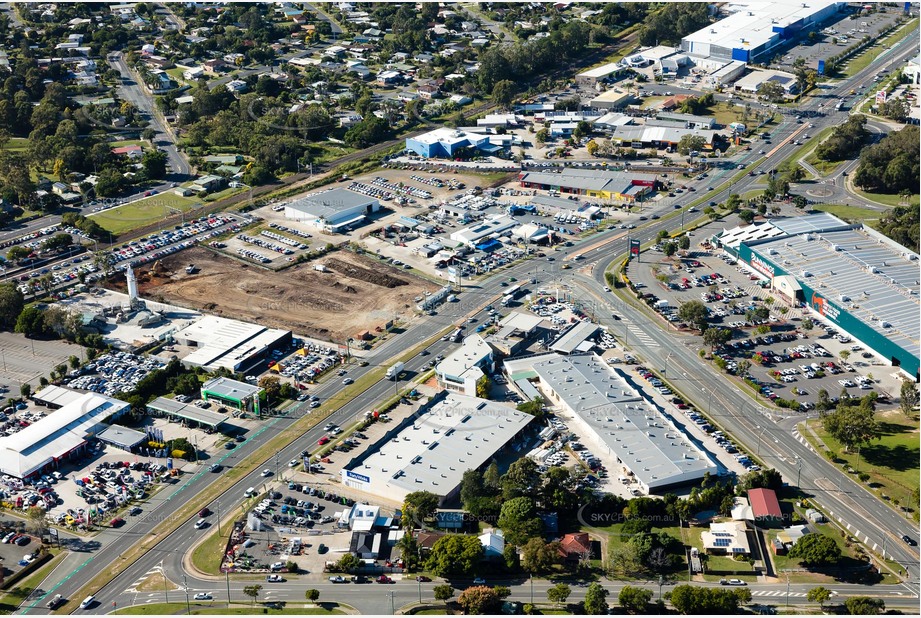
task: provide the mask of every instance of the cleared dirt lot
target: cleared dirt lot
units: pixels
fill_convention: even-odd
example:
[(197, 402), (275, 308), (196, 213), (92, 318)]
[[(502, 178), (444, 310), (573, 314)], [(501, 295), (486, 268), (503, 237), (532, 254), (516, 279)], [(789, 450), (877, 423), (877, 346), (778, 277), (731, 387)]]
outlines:
[[(280, 272), (273, 272), (247, 265), (204, 248), (195, 247), (161, 261), (165, 271), (155, 275), (147, 269), (138, 275), (141, 296), (166, 301), (227, 317), (249, 321), (331, 341), (342, 341), (365, 330), (371, 330), (394, 318), (411, 314), (417, 297), (425, 291), (434, 291), (438, 286), (372, 259), (343, 250), (327, 255), (321, 260), (330, 272), (318, 272), (309, 264), (299, 264)], [(192, 262), (201, 270), (192, 275), (186, 274), (185, 267)]]

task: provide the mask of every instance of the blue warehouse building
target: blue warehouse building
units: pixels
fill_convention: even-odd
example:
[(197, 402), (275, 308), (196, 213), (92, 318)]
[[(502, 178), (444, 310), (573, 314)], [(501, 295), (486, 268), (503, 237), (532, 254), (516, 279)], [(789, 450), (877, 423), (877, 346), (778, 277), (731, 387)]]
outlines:
[(491, 145), (489, 135), (468, 132), (447, 128), (440, 128), (413, 138), (406, 138), (406, 149), (426, 158), (452, 158), (463, 149), (474, 149), (482, 151), (486, 154), (492, 154), (502, 150), (501, 146)]
[(732, 2), (722, 8), (729, 16), (681, 39), (681, 51), (692, 55), (726, 61), (739, 61), (749, 63), (765, 62), (776, 53), (777, 48), (807, 29), (812, 28), (836, 15), (847, 3), (824, 0), (801, 1), (782, 0), (773, 2)]

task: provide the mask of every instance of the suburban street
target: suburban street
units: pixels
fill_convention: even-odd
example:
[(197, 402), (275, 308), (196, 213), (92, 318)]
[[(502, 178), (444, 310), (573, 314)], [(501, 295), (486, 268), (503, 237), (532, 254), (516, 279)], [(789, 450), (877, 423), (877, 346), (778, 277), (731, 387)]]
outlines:
[[(606, 291), (605, 271), (626, 255), (628, 236), (648, 243), (662, 230), (676, 232), (700, 215), (686, 213), (690, 203), (706, 195), (706, 201), (725, 202), (729, 196), (764, 187), (766, 175), (800, 148), (791, 142), (804, 132), (812, 134), (843, 123), (854, 110), (834, 112), (828, 103), (846, 96), (854, 86), (918, 53), (908, 36), (852, 78), (835, 83), (804, 102), (796, 111), (784, 109), (782, 122), (771, 130), (772, 149), (767, 157), (753, 150), (711, 169), (707, 180), (691, 180), (697, 192), (646, 204), (644, 214), (661, 216), (632, 231), (610, 229), (555, 252), (555, 262), (525, 261), (463, 286), (458, 302), (441, 305), (434, 316), (421, 315), (364, 356), (368, 367), (349, 366), (349, 376), (356, 381), (391, 364), (405, 352), (430, 339), (430, 355), (444, 353), (454, 345), (438, 339), (440, 333), (476, 315), (503, 296), (502, 282), (513, 276), (523, 280), (535, 277), (534, 289), (555, 281), (566, 282), (577, 300), (591, 307), (598, 322), (610, 328), (648, 366), (664, 373), (675, 389), (701, 409), (744, 446), (782, 474), (786, 482), (799, 486), (857, 539), (903, 566), (907, 575), (905, 584), (877, 586), (836, 584), (829, 587), (840, 597), (864, 595), (883, 598), (889, 607), (917, 610), (919, 595), (919, 552), (899, 538), (906, 533), (916, 537), (918, 527), (819, 455), (798, 434), (795, 427), (806, 415), (781, 413), (740, 390), (714, 367), (699, 360), (694, 336), (671, 331), (644, 307)], [(92, 592), (100, 603), (85, 613), (105, 614), (116, 607), (183, 599), (197, 592), (212, 592), (215, 607), (230, 600), (243, 602), (242, 581), (201, 575), (189, 568), (189, 548), (203, 536), (194, 527), (195, 517), (183, 522), (174, 532), (154, 542), (148, 552), (99, 590), (83, 589), (102, 569), (118, 565), (128, 545), (147, 539), (155, 526), (172, 518), (177, 510), (189, 502), (225, 514), (237, 511), (245, 488), (265, 484), (259, 470), (300, 456), (305, 449), (314, 449), (326, 420), (347, 428), (395, 391), (394, 382), (381, 379), (355, 397), (346, 400), (340, 380), (332, 379), (310, 389), (332, 413), (323, 417), (305, 403), (293, 404), (284, 415), (267, 420), (233, 451), (219, 452), (146, 503), (143, 516), (130, 519), (121, 529), (105, 529), (92, 539), (98, 546), (69, 553), (41, 586), (47, 596), (26, 603), (18, 613), (45, 614), (45, 600), (56, 593), (72, 600)], [(405, 580), (389, 586), (374, 584), (334, 584), (313, 575), (276, 584), (265, 584), (259, 601), (303, 601), (306, 586), (320, 589), (320, 601), (346, 601), (362, 613), (387, 614), (409, 603), (433, 599), (432, 584)], [(156, 190), (168, 190), (171, 183), (187, 180), (192, 171), (148, 94), (120, 54), (111, 55), (108, 62), (123, 75), (118, 94), (141, 110), (157, 134), (155, 144), (168, 155), (170, 175)], [(858, 164), (856, 160), (839, 166), (833, 174), (814, 183), (794, 185), (792, 191), (823, 202), (855, 205), (881, 210), (880, 206), (848, 191), (845, 180)], [(214, 462), (233, 467), (246, 460), (261, 462), (210, 504), (197, 504), (198, 495), (220, 477), (206, 470)], [(755, 602), (802, 604), (812, 584), (762, 583), (750, 585)], [(320, 422), (276, 453), (265, 453), (261, 446), (289, 428), (299, 419), (314, 415)], [(546, 600), (547, 580), (500, 582), (512, 588), (512, 601)], [(133, 592), (135, 582), (157, 571), (176, 583), (185, 582), (185, 591)], [(56, 214), (0, 231), (0, 242), (56, 223), (61, 219)], [(432, 357), (418, 354), (405, 364), (410, 377), (414, 377)], [(726, 189), (718, 187), (740, 172), (737, 166), (753, 166), (754, 175), (745, 175)], [(881, 135), (890, 129), (883, 122), (869, 120), (868, 130)], [(613, 599), (626, 582), (603, 580)], [(586, 259), (570, 272), (563, 272), (563, 266), (579, 254)], [(575, 585), (570, 600), (581, 600), (586, 589)], [(240, 71), (241, 76), (264, 71), (271, 67), (257, 66)], [(817, 112), (825, 111), (796, 123), (796, 113)], [(646, 333), (642, 342), (628, 335), (634, 328)], [(650, 84), (648, 90), (663, 93), (666, 87)], [(500, 24), (488, 22), (490, 30), (501, 32)], [(659, 592), (656, 582), (639, 584)], [(610, 317), (613, 310), (623, 317), (617, 323)], [(340, 27), (328, 15), (335, 36)], [(0, 10), (14, 17), (8, 5), (0, 5)], [(170, 22), (180, 25), (177, 17), (170, 12)], [(308, 3), (306, 9), (326, 15)], [(217, 87), (229, 78), (211, 83)], [(288, 59), (311, 53), (299, 52)]]

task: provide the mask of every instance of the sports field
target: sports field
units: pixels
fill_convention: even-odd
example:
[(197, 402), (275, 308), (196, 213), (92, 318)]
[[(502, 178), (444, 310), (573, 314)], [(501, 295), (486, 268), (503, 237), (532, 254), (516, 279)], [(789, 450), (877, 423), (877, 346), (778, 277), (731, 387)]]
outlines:
[(99, 225), (114, 234), (121, 234), (130, 230), (145, 226), (174, 214), (178, 211), (185, 212), (200, 204), (198, 200), (181, 196), (171, 193), (163, 193), (90, 215)]

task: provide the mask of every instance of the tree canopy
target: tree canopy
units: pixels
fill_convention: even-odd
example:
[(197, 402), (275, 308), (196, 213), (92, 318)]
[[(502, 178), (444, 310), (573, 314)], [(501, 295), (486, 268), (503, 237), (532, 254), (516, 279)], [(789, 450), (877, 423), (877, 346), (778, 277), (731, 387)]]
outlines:
[(819, 533), (811, 533), (803, 536), (795, 543), (788, 553), (790, 557), (799, 559), (801, 564), (808, 567), (830, 565), (835, 563), (841, 558), (841, 550), (832, 538)]
[(482, 558), (484, 550), (477, 536), (455, 535), (448, 535), (437, 540), (434, 544), (427, 563), (427, 568), (440, 577), (465, 576), (470, 574)]
[[(854, 183), (869, 191), (894, 194), (905, 191), (915, 194), (918, 192), (918, 179), (921, 174), (918, 145), (921, 134), (917, 125), (909, 125), (898, 131), (890, 133), (877, 143), (867, 147), (860, 153), (860, 162), (853, 176)], [(915, 206), (915, 229), (917, 230), (917, 216), (918, 210)], [(917, 246), (916, 239), (912, 246)], [(913, 236), (917, 239), (917, 231)]]

